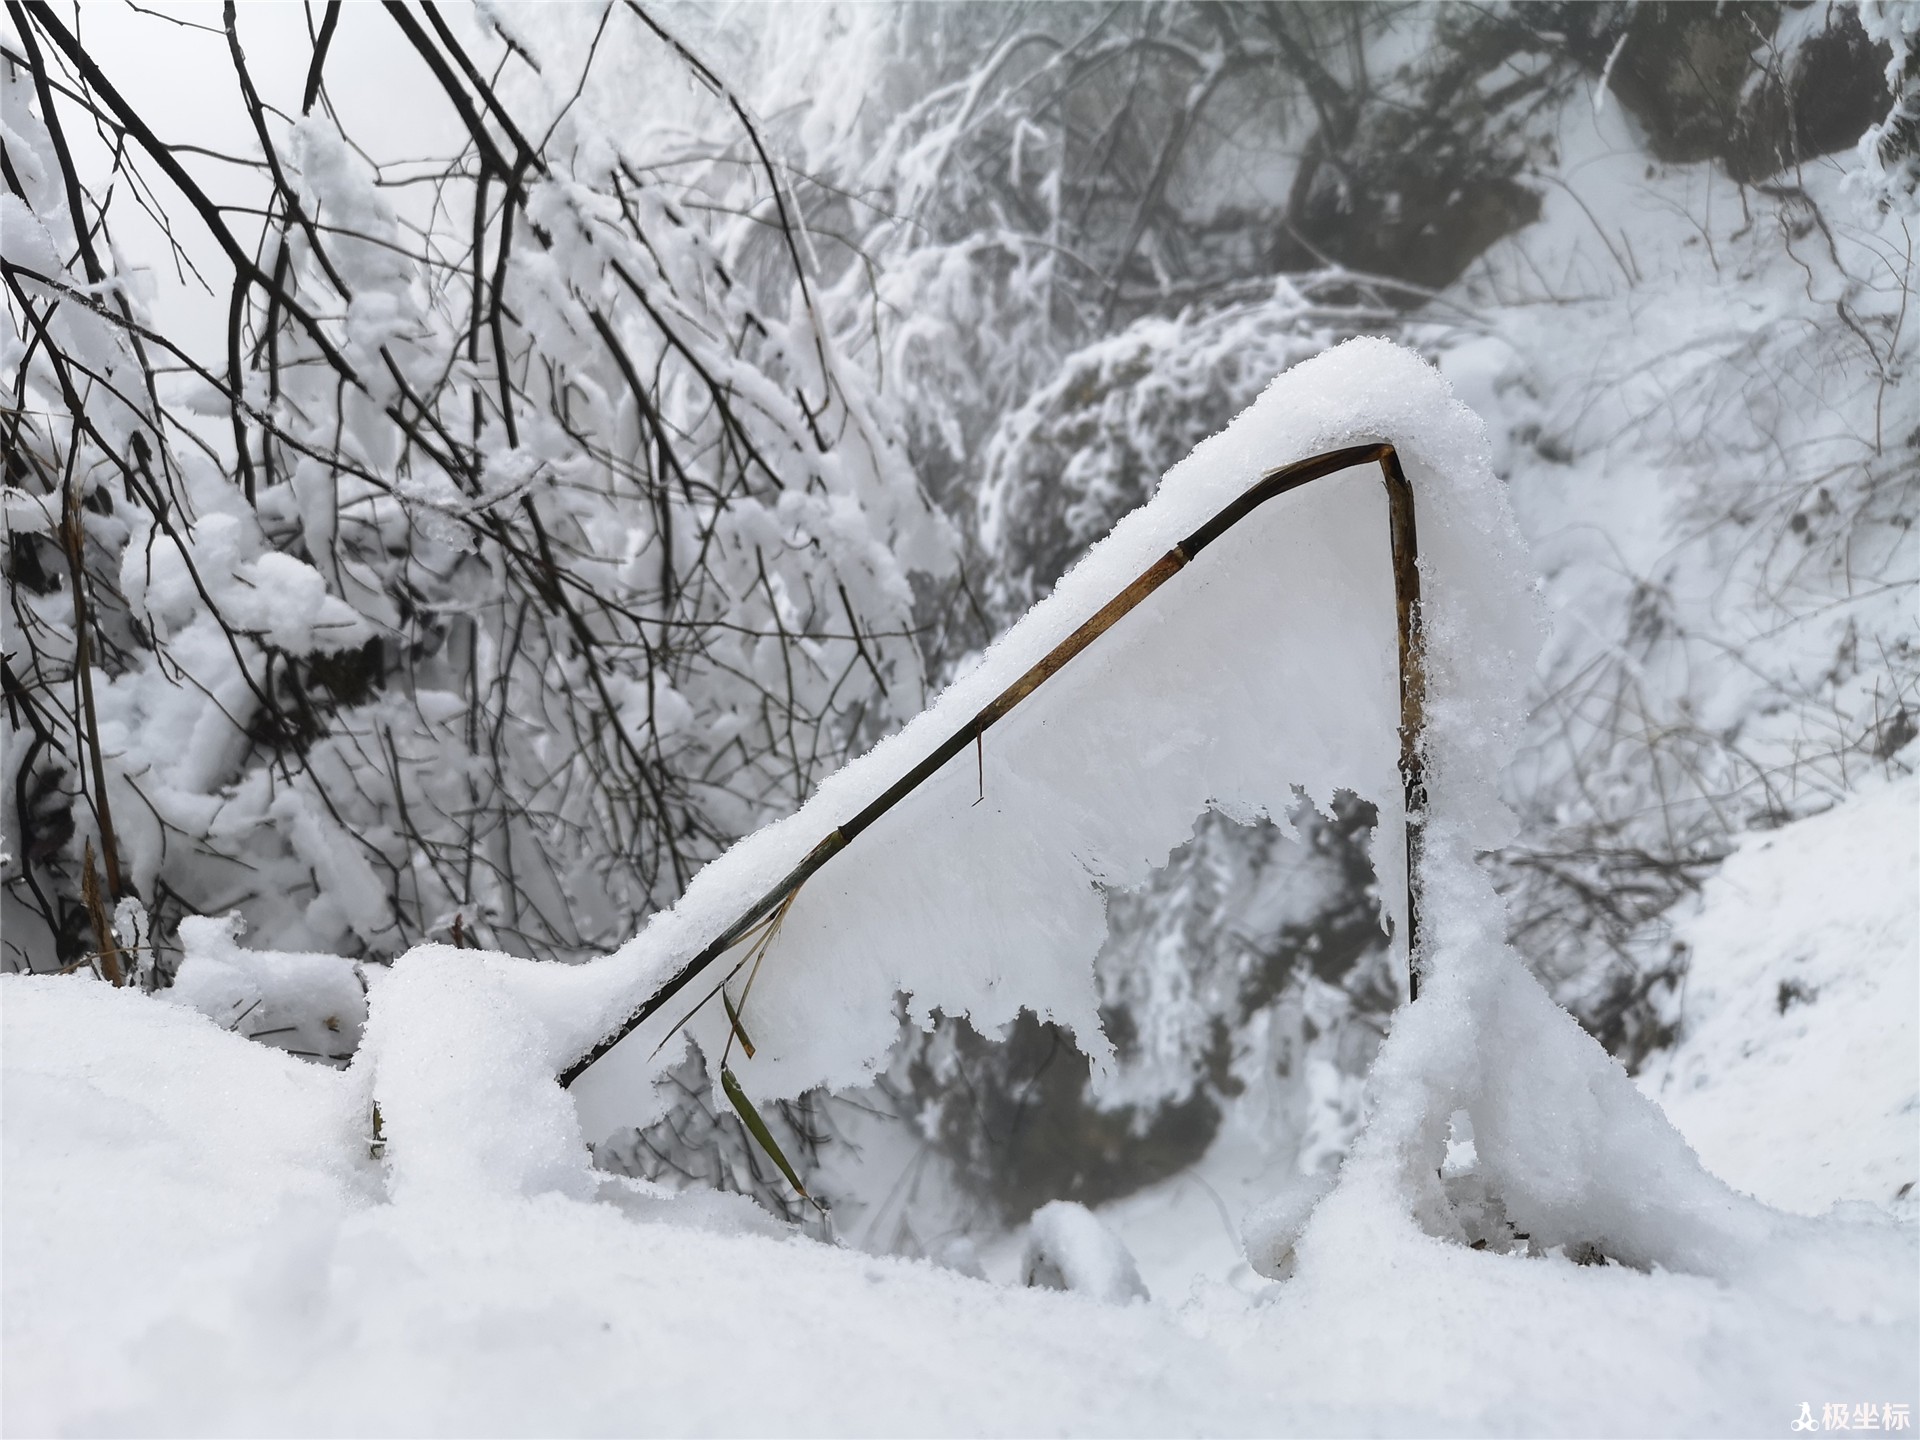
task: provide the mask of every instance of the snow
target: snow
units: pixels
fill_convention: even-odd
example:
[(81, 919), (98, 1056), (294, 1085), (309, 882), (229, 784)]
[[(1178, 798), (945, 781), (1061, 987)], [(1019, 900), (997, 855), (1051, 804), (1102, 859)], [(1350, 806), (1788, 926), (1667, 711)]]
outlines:
[[(364, 1054), (378, 1056), (375, 1091), (389, 1163), (389, 1187), (395, 1197), (453, 1204), (472, 1194), (536, 1195), (550, 1191), (572, 1195), (589, 1194), (593, 1184), (574, 1111), (554, 1081), (538, 1022), (515, 1002), (493, 967), (477, 963), (471, 952), (444, 946), (419, 947), (375, 989)], [(486, 1044), (485, 1064), (467, 1064), (476, 1038)], [(369, 1067), (356, 1063), (356, 1079), (367, 1082)]]
[(10, 976), (0, 981), (0, 1038), (6, 1073), (0, 1096), (0, 1244), (6, 1384), (0, 1395), (0, 1423), (12, 1434), (45, 1434), (76, 1427), (86, 1413), (109, 1414), (145, 1393), (152, 1375), (223, 1344), (238, 1305), (272, 1314), (299, 1303), (279, 1282), (297, 1275), (301, 1256), (357, 1197), (367, 1201), (379, 1188), (357, 1129), (346, 1076), (228, 1033), (194, 1011), (76, 977), (31, 981)]
[[(366, 1135), (349, 1124), (351, 1080), (230, 1036), (192, 1014), (86, 981), (0, 979), (7, 1069), (5, 1244), (8, 1433), (178, 1433), (860, 1433), (1126, 1426), (1151, 1377), (1126, 1378), (1124, 1357), (1153, 1353), (1196, 1424), (1240, 1429), (1208, 1385), (1229, 1379), (1228, 1365), (1162, 1317), (1038, 1291), (1002, 1291), (923, 1264), (868, 1259), (801, 1240), (716, 1232), (699, 1202), (656, 1200), (658, 1211), (695, 1210), (698, 1228), (631, 1218), (613, 1203), (442, 1193), (377, 1205)], [(1089, 1370), (1090, 1341), (1112, 1357)]]
[(345, 1063), (359, 1046), (366, 1015), (365, 985), (356, 964), (335, 955), (253, 950), (237, 944), (241, 921), (237, 913), (222, 918), (186, 917), (178, 928), (184, 957), (170, 987), (161, 993), (166, 1000), (193, 1008), (226, 1029), (304, 1057)]
[[(1651, 1057), (1636, 1079), (1714, 1176), (1779, 1210), (1812, 1216), (1841, 1205), (1841, 1216), (1890, 1211), (1912, 1226), (1920, 1128), (1920, 1036), (1916, 1035), (1920, 973), (1920, 782), (1910, 775), (1806, 820), (1751, 836), (1712, 880), (1677, 929), (1690, 963), (1679, 1043)], [(1334, 1179), (1326, 1172), (1300, 1176), (1257, 1112), (1235, 1110), (1206, 1158), (1189, 1172), (1102, 1209), (1101, 1215), (1135, 1254), (1155, 1294), (1181, 1293), (1196, 1275), (1243, 1290), (1258, 1289), (1257, 1275), (1291, 1274), (1293, 1245)], [(1442, 1169), (1456, 1215), (1484, 1211), (1465, 1181), (1479, 1161), (1465, 1112), (1452, 1116)]]
[[(1376, 868), (1400, 874), (1397, 677), (1384, 495), (1372, 468), (1284, 496), (1223, 538), (988, 735), (975, 765), (958, 759), (878, 822), (799, 892), (761, 966), (743, 1016), (758, 1050), (735, 1069), (755, 1101), (868, 1080), (895, 1040), (895, 996), (904, 993), (913, 1019), (965, 1014), (985, 1033), (1028, 1009), (1065, 1025), (1096, 1058), (1104, 1054), (1092, 963), (1106, 932), (1099, 886), (1136, 885), (1184, 839), (1209, 804), (1241, 818), (1288, 813), (1298, 784), (1324, 806), (1343, 787), (1381, 804)], [(493, 955), (466, 961), (496, 974), (543, 1027), (553, 1072), (566, 1066), (805, 855), (1168, 550), (1271, 467), (1327, 450), (1386, 437), (1399, 446), (1419, 510), (1428, 693), (1429, 885), (1465, 885), (1466, 905), (1497, 905), (1482, 881), (1470, 879), (1472, 848), (1500, 844), (1510, 825), (1495, 788), (1538, 634), (1524, 561), (1480, 425), (1429, 365), (1385, 341), (1360, 339), (1290, 369), (1246, 413), (1170, 472), (1151, 501), (1125, 520), (918, 719), (830, 778), (796, 814), (753, 835), (699, 873), (680, 902), (609, 959), (566, 970)], [(573, 1090), (589, 1141), (651, 1118), (648, 1084), (680, 1048), (656, 1049), (725, 971), (694, 987), (602, 1060)], [(726, 1018), (711, 1005), (685, 1027), (709, 1057), (725, 1048)], [(496, 1038), (477, 1030), (459, 1038), (475, 1074), (490, 1066)], [(1397, 917), (1405, 898), (1386, 886), (1385, 910)]]
[(1820, 815), (1748, 839), (1707, 884), (1697, 911), (1677, 928), (1690, 954), (1679, 1044), (1647, 1065), (1641, 1081), (1714, 1172), (1773, 1206), (1810, 1215), (1851, 1200), (1920, 1215), (1920, 940), (1920, 777), (1909, 775)]
[(1031, 1218), (1021, 1268), (1023, 1282), (1026, 1286), (1078, 1292), (1108, 1303), (1121, 1303), (1150, 1297), (1134, 1260), (1119, 1237), (1084, 1206), (1070, 1201), (1052, 1201), (1039, 1208)]
[(1288, 1278), (1295, 1270), (1296, 1247), (1315, 1209), (1333, 1188), (1337, 1177), (1323, 1170), (1291, 1177), (1281, 1185), (1279, 1192), (1247, 1216), (1240, 1229), (1247, 1263), (1256, 1273), (1275, 1280)]
[(1872, 42), (1888, 45), (1890, 52), (1885, 72), (1889, 93), (1896, 99), (1884, 121), (1868, 128), (1857, 143), (1858, 189), (1871, 203), (1910, 214), (1920, 207), (1920, 169), (1909, 147), (1902, 155), (1898, 133), (1904, 126), (1910, 133), (1916, 117), (1916, 99), (1911, 81), (1915, 44), (1920, 38), (1920, 6), (1900, 0), (1861, 0), (1858, 10), (1862, 27)]
[[(1778, 1215), (1717, 1187), (1606, 1058), (1516, 975), (1494, 975), (1489, 1043), (1541, 1028), (1532, 1045), (1472, 1053), (1420, 1075), (1429, 1042), (1464, 1038), (1444, 991), (1411, 1010), (1375, 1077), (1378, 1124), (1309, 1223), (1295, 1277), (1280, 1285), (1195, 1278), (1149, 1302), (990, 1284), (925, 1262), (875, 1258), (788, 1233), (739, 1197), (675, 1196), (611, 1176), (579, 1194), (417, 1183), (384, 1196), (358, 1079), (254, 1045), (191, 1012), (80, 977), (0, 977), (6, 1183), (0, 1229), (7, 1380), (0, 1415), (8, 1433), (238, 1434), (827, 1433), (1771, 1433), (1831, 1397), (1904, 1403), (1916, 1393), (1913, 1231), (1879, 1216), (1814, 1222)], [(1461, 1097), (1460, 1078), (1475, 1069), (1496, 1110), (1535, 1094), (1587, 1141), (1612, 1124), (1674, 1167), (1643, 1182), (1640, 1222), (1667, 1260), (1699, 1260), (1671, 1239), (1691, 1227), (1722, 1242), (1703, 1269), (1575, 1264), (1556, 1243), (1534, 1256), (1478, 1250), (1423, 1228), (1407, 1202), (1404, 1140)], [(1530, 1158), (1506, 1150), (1500, 1173), (1535, 1192), (1549, 1147)], [(1063, 1254), (1101, 1225), (1083, 1214)], [(1104, 1264), (1123, 1252), (1110, 1237), (1090, 1247)], [(1676, 1221), (1663, 1204), (1704, 1202)], [(1586, 1094), (1588, 1124), (1564, 1101)], [(471, 1121), (456, 1099), (448, 1130)]]

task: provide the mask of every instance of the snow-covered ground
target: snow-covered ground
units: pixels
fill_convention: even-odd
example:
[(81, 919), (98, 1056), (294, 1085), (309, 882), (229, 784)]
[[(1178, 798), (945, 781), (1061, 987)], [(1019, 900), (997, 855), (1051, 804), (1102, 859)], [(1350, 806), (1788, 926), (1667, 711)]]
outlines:
[[(1912, 1404), (1920, 1398), (1913, 1225), (1860, 1205), (1819, 1221), (1793, 1221), (1721, 1196), (1709, 1183), (1655, 1176), (1633, 1198), (1674, 1243), (1668, 1265), (1577, 1264), (1564, 1251), (1477, 1250), (1421, 1229), (1375, 1163), (1403, 1152), (1365, 1137), (1336, 1196), (1314, 1216), (1290, 1279), (1262, 1280), (1230, 1248), (1220, 1208), (1238, 1225), (1254, 1190), (1208, 1196), (1200, 1171), (1106, 1213), (1140, 1259), (1153, 1299), (1125, 1304), (971, 1278), (921, 1262), (875, 1258), (787, 1233), (737, 1197), (662, 1197), (609, 1177), (595, 1196), (424, 1193), (387, 1201), (355, 1078), (244, 1040), (192, 1011), (82, 978), (0, 978), (4, 1052), (4, 1426), (8, 1434), (557, 1433), (1786, 1433), (1801, 1404)], [(1709, 888), (1685, 932), (1696, 953), (1684, 1041), (1644, 1077), (1706, 1160), (1736, 1185), (1793, 1210), (1849, 1199), (1884, 1207), (1915, 1170), (1918, 785), (1911, 779), (1751, 841)], [(1569, 1097), (1621, 1116), (1626, 1079), (1571, 1028), (1514, 1048), (1512, 1074), (1481, 1085)], [(1438, 1084), (1432, 1042), (1459, 1037), (1441, 990), (1406, 1014), (1376, 1076), (1373, 1140), (1379, 1142), (1424, 1083)], [(1600, 1134), (1571, 1109), (1552, 1111), (1571, 1134)], [(1710, 1212), (1711, 1245), (1677, 1240)], [(1779, 1010), (1782, 982), (1806, 993)], [(1457, 1132), (1446, 1170), (1463, 1170)], [(1844, 882), (1845, 914), (1826, 908)]]
[(1920, 959), (1920, 781), (1911, 776), (1779, 831), (1751, 836), (1708, 883), (1697, 911), (1678, 930), (1691, 952), (1679, 1044), (1646, 1067), (1640, 1078), (1712, 1171), (1772, 1206), (1812, 1215), (1840, 1202), (1864, 1202), (1920, 1218)]
[[(1920, 779), (1910, 775), (1804, 821), (1751, 837), (1710, 881), (1678, 929), (1691, 954), (1678, 1044), (1652, 1057), (1637, 1078), (1713, 1174), (1775, 1208), (1811, 1216), (1847, 1203), (1885, 1208), (1912, 1224), (1920, 1215), (1920, 844)], [(1181, 1295), (1195, 1274), (1249, 1289), (1261, 1285), (1241, 1254), (1238, 1219), (1289, 1178), (1292, 1155), (1275, 1156), (1269, 1138), (1242, 1125), (1227, 1130), (1199, 1166), (1100, 1212), (1132, 1249), (1156, 1295)], [(1014, 1273), (1010, 1247), (990, 1256), (992, 1274)]]
[[(4, 1426), (11, 1433), (1784, 1433), (1805, 1406), (1908, 1406), (1920, 1399), (1920, 1256), (1908, 1186), (1914, 1174), (1915, 780), (1909, 775), (1744, 844), (1685, 923), (1695, 957), (1680, 1046), (1635, 1084), (1506, 948), (1506, 909), (1475, 855), (1511, 832), (1496, 786), (1516, 735), (1534, 623), (1519, 544), (1480, 424), (1409, 352), (1362, 340), (1297, 366), (1190, 462), (911, 728), (842, 772), (789, 821), (742, 843), (614, 960), (573, 968), (425, 945), (373, 982), (363, 1042), (346, 1071), (304, 1062), (222, 1027), (251, 994), (225, 976), (247, 956), (219, 926), (198, 936), (201, 970), (173, 1004), (80, 977), (0, 977)], [(646, 1050), (604, 1069), (577, 1110), (551, 1077), (706, 933), (1280, 453), (1306, 453), (1385, 434), (1400, 446), (1420, 507), (1429, 710), (1422, 999), (1398, 1012), (1367, 1081), (1366, 1120), (1336, 1180), (1265, 1164), (1258, 1105), (1241, 1105), (1201, 1167), (1109, 1209), (1103, 1224), (1131, 1249), (1149, 1298), (1096, 1216), (1049, 1206), (1034, 1233), (985, 1254), (984, 1278), (791, 1233), (739, 1197), (667, 1192), (590, 1168), (591, 1113), (645, 1108)], [(1304, 643), (1216, 621), (1224, 593), (1249, 614), (1301, 608), (1267, 592), (1325, 565), (1361, 584), (1372, 566), (1294, 524), (1300, 563), (1274, 578), (1271, 529), (1221, 544), (1064, 683), (1103, 701), (1092, 739), (1042, 704), (986, 745), (984, 803), (971, 767), (903, 807), (884, 845), (851, 846), (796, 904), (746, 1015), (759, 1046), (741, 1081), (764, 1098), (867, 1073), (893, 1036), (893, 996), (1006, 1015), (1022, 1004), (1091, 1017), (1090, 964), (1103, 930), (1090, 881), (1145, 873), (1205, 803), (1282, 807), (1302, 769), (1318, 795), (1355, 773), (1391, 799), (1391, 629), (1358, 624), (1362, 593)], [(1344, 663), (1372, 721), (1300, 703), (1288, 642)], [(1328, 503), (1379, 505), (1372, 483)], [(282, 955), (257, 980), (310, 962)]]

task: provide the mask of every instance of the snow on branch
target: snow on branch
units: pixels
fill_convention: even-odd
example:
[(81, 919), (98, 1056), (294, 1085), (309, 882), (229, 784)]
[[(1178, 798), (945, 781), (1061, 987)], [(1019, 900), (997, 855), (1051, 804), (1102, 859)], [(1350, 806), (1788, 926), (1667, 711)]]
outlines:
[[(354, 17), (377, 28), (451, 139), (429, 162), (379, 162), (334, 102), (356, 59), (329, 5), (282, 95), (241, 42), (266, 20), (229, 5), (204, 58), (233, 73), (231, 121), (252, 152), (231, 157), (170, 141), (108, 49), (92, 50), (53, 6), (24, 4), (0, 41), (6, 172), (0, 192), (0, 362), (17, 403), (0, 413), (5, 449), (7, 845), (7, 965), (42, 972), (85, 961), (87, 847), (104, 862), (104, 909), (134, 899), (172, 957), (181, 920), (235, 909), (279, 947), (385, 960), (436, 934), (548, 959), (578, 959), (617, 944), (733, 839), (799, 803), (818, 777), (923, 700), (912, 578), (949, 571), (955, 544), (815, 300), (797, 216), (774, 217), (787, 243), (745, 274), (687, 192), (578, 93), (618, 41), (663, 48), (651, 18), (615, 10), (560, 80), (519, 39), (401, 4)], [(117, 237), (152, 218), (180, 217), (147, 255), (123, 253)], [(735, 109), (762, 179), (778, 173), (748, 111)], [(698, 64), (669, 45), (669, 69)]]

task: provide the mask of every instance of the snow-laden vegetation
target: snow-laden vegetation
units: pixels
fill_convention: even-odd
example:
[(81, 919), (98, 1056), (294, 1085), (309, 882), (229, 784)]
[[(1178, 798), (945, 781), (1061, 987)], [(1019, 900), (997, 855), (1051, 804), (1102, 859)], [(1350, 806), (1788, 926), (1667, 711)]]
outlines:
[[(1781, 1431), (1804, 1415), (1894, 1422), (1920, 1399), (1918, 1039), (1920, 411), (1912, 384), (1913, 6), (596, 7), (119, 13), (15, 9), (0, 36), (6, 477), (5, 935), (4, 1251), (5, 1426), (24, 1431)], [(1409, 1008), (1392, 592), (1378, 471), (1320, 481), (1248, 519), (821, 869), (744, 945), (563, 1090), (554, 1080), (820, 841), (1262, 470), (1338, 444), (1398, 445), (1418, 499), (1429, 698), (1419, 1000)]]

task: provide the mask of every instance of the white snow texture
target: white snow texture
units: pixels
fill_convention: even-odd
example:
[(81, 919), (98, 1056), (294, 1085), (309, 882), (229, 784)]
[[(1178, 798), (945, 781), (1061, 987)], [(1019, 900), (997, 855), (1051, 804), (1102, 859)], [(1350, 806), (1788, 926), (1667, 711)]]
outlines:
[[(248, 1044), (190, 1013), (80, 979), (4, 979), (8, 1430), (16, 1433), (1039, 1432), (1780, 1432), (1803, 1401), (1916, 1399), (1916, 1248), (1912, 1229), (1864, 1207), (1813, 1218), (1774, 1211), (1712, 1176), (1651, 1098), (1549, 998), (1506, 946), (1503, 906), (1474, 855), (1508, 833), (1496, 787), (1538, 638), (1534, 592), (1482, 428), (1434, 370), (1392, 344), (1357, 340), (1294, 368), (1189, 460), (923, 717), (830, 780), (798, 814), (734, 847), (626, 948), (598, 963), (564, 968), (438, 946), (416, 949), (373, 987), (364, 1044), (344, 1075)], [(632, 1037), (570, 1098), (553, 1075), (810, 848), (1167, 549), (1270, 467), (1338, 446), (1383, 439), (1399, 447), (1419, 505), (1429, 710), (1422, 998), (1398, 1014), (1369, 1080), (1367, 1124), (1337, 1180), (1288, 1195), (1247, 1232), (1256, 1269), (1290, 1278), (1248, 1294), (1200, 1280), (1178, 1310), (1150, 1300), (1125, 1247), (1084, 1210), (1048, 1206), (1035, 1220), (1028, 1269), (1068, 1290), (994, 1289), (958, 1273), (762, 1235), (733, 1210), (594, 1175), (585, 1141), (645, 1115), (665, 1015)], [(745, 1005), (758, 1053), (738, 1073), (760, 1098), (863, 1080), (893, 1041), (895, 994), (990, 1028), (1031, 1006), (1099, 1050), (1091, 962), (1105, 928), (1096, 885), (1139, 881), (1208, 807), (1283, 817), (1297, 783), (1321, 802), (1345, 786), (1381, 804), (1380, 874), (1399, 873), (1395, 670), (1384, 500), (1372, 469), (1294, 493), (1230, 534), (988, 736), (982, 804), (971, 760), (957, 762), (829, 864), (799, 895)], [(725, 1020), (703, 1012), (688, 1029), (717, 1056)]]

